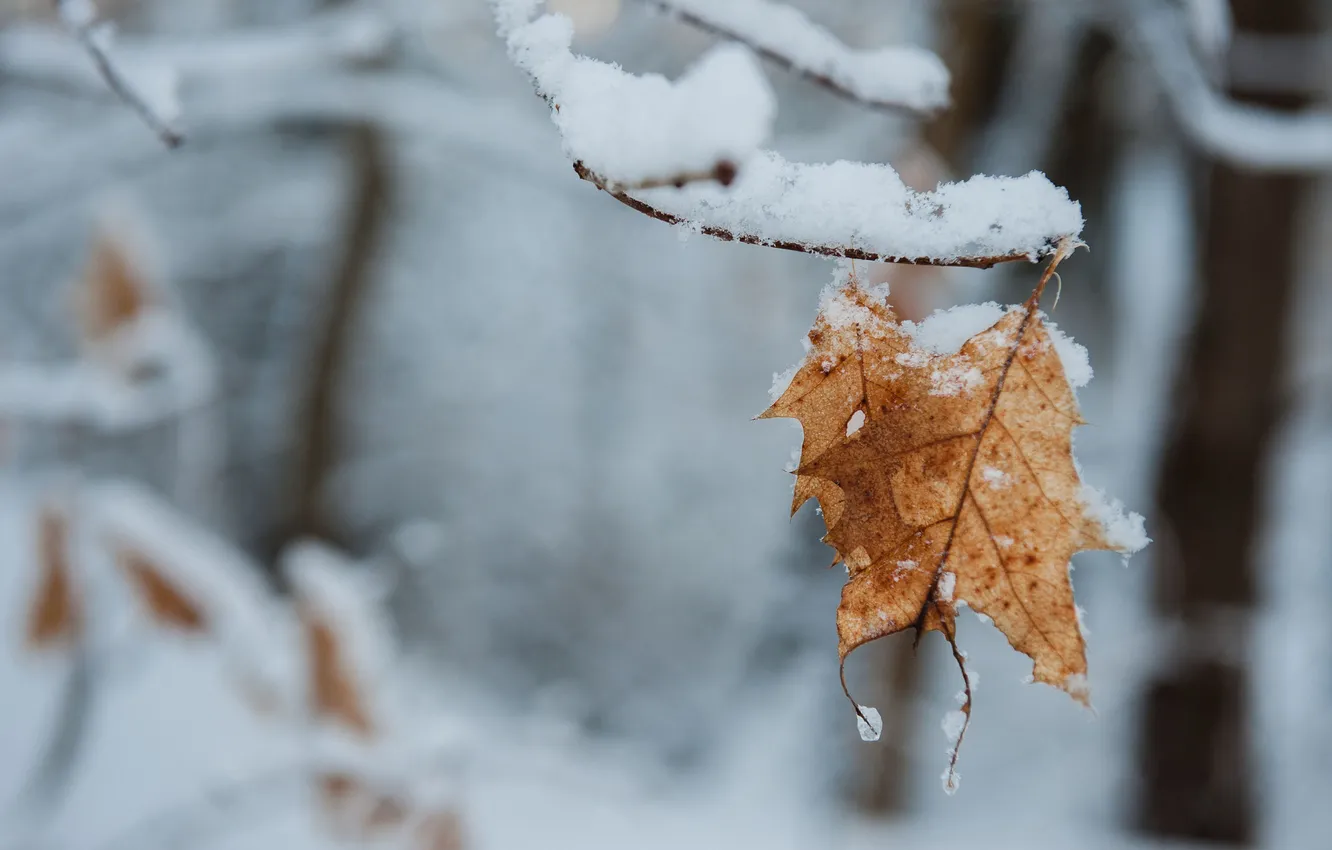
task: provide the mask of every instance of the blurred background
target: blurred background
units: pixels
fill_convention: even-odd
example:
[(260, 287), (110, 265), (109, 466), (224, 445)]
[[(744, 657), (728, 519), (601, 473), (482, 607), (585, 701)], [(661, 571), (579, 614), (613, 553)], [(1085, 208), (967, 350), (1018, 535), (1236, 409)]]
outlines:
[[(535, 847), (1004, 848), (1325, 847), (1332, 838), (1332, 346), (1332, 4), (1324, 0), (804, 0), (794, 3), (854, 47), (915, 43), (938, 51), (953, 73), (953, 108), (933, 118), (873, 110), (769, 64), (781, 105), (774, 147), (790, 159), (891, 162), (918, 189), (977, 173), (1044, 171), (1082, 203), (1090, 249), (1065, 263), (1055, 322), (1089, 348), (1097, 379), (1079, 394), (1088, 425), (1075, 438), (1084, 477), (1145, 515), (1154, 544), (1126, 565), (1103, 553), (1077, 555), (1074, 580), (1088, 633), (1094, 714), (1025, 679), (1031, 664), (973, 616), (959, 626), (980, 680), (954, 798), (939, 789), (957, 675), (943, 641), (900, 635), (859, 650), (847, 668), (853, 692), (884, 714), (883, 740), (863, 744), (838, 684), (834, 614), (842, 581), (812, 507), (788, 520), (795, 422), (758, 421), (772, 377), (797, 361), (832, 261), (678, 233), (578, 181), (531, 83), (507, 61), (484, 0), (99, 0), (122, 71), (163, 111), (177, 107), (189, 140), (171, 151), (108, 88), (46, 0), (0, 0), (0, 720), (0, 848), (407, 846), (436, 850)], [(637, 71), (677, 74), (716, 40), (638, 0), (551, 0), (577, 23), (577, 49)], [(1038, 270), (1013, 266), (988, 271), (869, 267), (908, 317), (965, 302), (1022, 300)]]

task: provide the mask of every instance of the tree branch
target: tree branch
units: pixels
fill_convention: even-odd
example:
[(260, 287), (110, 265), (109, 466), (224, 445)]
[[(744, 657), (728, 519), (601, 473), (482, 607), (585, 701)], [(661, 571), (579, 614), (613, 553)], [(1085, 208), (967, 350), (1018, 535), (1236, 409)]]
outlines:
[[(865, 261), (919, 265), (978, 268), (985, 269), (1001, 263), (1032, 260), (1028, 253), (1020, 253), (983, 257), (965, 257), (949, 260), (927, 257), (905, 257), (882, 254), (840, 245), (809, 244), (790, 240), (769, 240), (750, 234), (738, 234), (720, 226), (702, 225), (696, 228), (705, 235), (723, 241), (770, 247), (808, 254)], [(590, 170), (579, 160), (572, 164), (577, 175), (632, 209), (659, 221), (672, 225), (691, 226), (689, 220), (657, 208), (630, 195), (621, 188), (615, 187)], [(1044, 249), (1043, 254), (1053, 253), (1056, 245), (1053, 241)]]
[(184, 135), (153, 108), (142, 94), (129, 82), (111, 59), (99, 37), (99, 29), (96, 24), (96, 10), (92, 0), (53, 0), (62, 23), (92, 61), (99, 74), (113, 93), (137, 114), (168, 148), (175, 148), (184, 142)]
[(1209, 155), (1246, 168), (1283, 172), (1332, 171), (1332, 110), (1310, 109), (1293, 114), (1268, 107), (1237, 102), (1214, 89), (1190, 48), (1184, 23), (1176, 12), (1153, 0), (1117, 0), (1115, 21), (1120, 39), (1139, 53), (1156, 78), (1180, 126), (1197, 147)]
[[(711, 4), (678, 0), (643, 0), (648, 4), (699, 30), (744, 45), (771, 63), (797, 74), (847, 100), (875, 109), (930, 114), (948, 105), (948, 71), (934, 54), (918, 48), (890, 48), (872, 52), (852, 49), (790, 7), (759, 0), (750, 0), (744, 10), (737, 8), (728, 15)], [(880, 74), (866, 73), (877, 62)], [(915, 86), (901, 81), (913, 77)]]

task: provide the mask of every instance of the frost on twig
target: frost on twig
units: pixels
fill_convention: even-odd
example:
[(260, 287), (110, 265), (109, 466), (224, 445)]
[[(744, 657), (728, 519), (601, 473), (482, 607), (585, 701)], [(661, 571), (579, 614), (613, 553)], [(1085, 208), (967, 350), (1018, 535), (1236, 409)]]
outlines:
[(948, 106), (950, 75), (942, 62), (933, 52), (913, 46), (899, 46), (865, 50), (851, 48), (794, 8), (767, 0), (731, 0), (721, 3), (711, 0), (647, 0), (650, 4), (674, 15), (684, 23), (745, 45), (775, 64), (793, 71), (847, 99), (876, 108), (901, 109), (929, 113)]
[(110, 57), (108, 50), (109, 30), (97, 22), (97, 12), (93, 0), (54, 0), (62, 23), (91, 59), (101, 77), (116, 96), (136, 113), (167, 147), (174, 148), (183, 143), (185, 137), (174, 125), (175, 111), (174, 77), (168, 79), (160, 96), (150, 99), (141, 88), (131, 83)]
[(714, 50), (673, 85), (659, 76), (635, 77), (619, 68), (571, 53), (572, 25), (565, 16), (548, 14), (532, 19), (541, 0), (492, 0), (500, 32), (516, 65), (528, 72), (547, 103), (578, 175), (640, 213), (714, 238), (827, 256), (876, 261), (979, 267), (1049, 255), (1061, 239), (1077, 237), (1083, 227), (1080, 206), (1038, 172), (1017, 178), (977, 177), (924, 193), (911, 190), (890, 166), (864, 163), (799, 164), (759, 148), (769, 136), (774, 110), (771, 92), (747, 51), (737, 44)]

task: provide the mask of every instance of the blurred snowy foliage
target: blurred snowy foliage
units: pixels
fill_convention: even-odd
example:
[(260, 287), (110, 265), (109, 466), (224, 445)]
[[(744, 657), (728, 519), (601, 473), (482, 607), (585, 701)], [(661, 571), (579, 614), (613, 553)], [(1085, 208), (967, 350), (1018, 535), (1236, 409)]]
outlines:
[[(6, 421), (0, 453), (0, 847), (328, 846), (325, 825), (312, 816), (311, 768), (333, 762), (379, 770), (431, 799), (457, 801), (473, 847), (1034, 847), (1028, 800), (1052, 800), (1039, 847), (1126, 847), (1139, 845), (1119, 833), (1134, 702), (1150, 654), (1145, 568), (1089, 558), (1075, 576), (1095, 636), (1090, 644), (1100, 721), (1019, 682), (1026, 669), (1001, 639), (963, 625), (964, 640), (985, 673), (986, 717), (968, 734), (967, 788), (945, 801), (932, 777), (943, 748), (936, 729), (953, 683), (930, 681), (913, 710), (931, 717), (911, 751), (916, 816), (890, 825), (853, 820), (834, 801), (860, 746), (836, 684), (833, 618), (841, 577), (811, 509), (788, 521), (790, 477), (781, 467), (799, 433), (786, 423), (755, 423), (773, 372), (796, 360), (828, 266), (804, 256), (689, 237), (625, 209), (577, 178), (531, 82), (507, 58), (484, 0), (397, 0), (348, 7), (314, 0), (100, 0), (125, 63), (179, 70), (181, 121), (190, 141), (168, 155), (148, 130), (104, 91), (83, 56), (51, 27), (44, 3), (0, 3), (0, 355), (7, 367), (60, 368), (78, 360), (77, 327), (69, 319), (93, 234), (109, 209), (133, 216), (152, 232), (159, 268), (183, 317), (206, 344), (217, 377), (209, 403), (187, 415), (117, 432)], [(35, 555), (30, 547), (35, 507), (52, 492), (86, 481), (91, 505), (128, 512), (169, 553), (220, 553), (208, 561), (236, 581), (209, 596), (256, 600), (227, 624), (235, 644), (149, 634), (121, 581), (99, 584), (93, 600), (105, 618), (90, 716), (58, 808), (44, 816), (22, 810), (24, 786), (45, 753), (66, 688), (78, 682), (75, 658), (23, 655), (20, 611), (30, 597)], [(1190, 274), (1177, 248), (1192, 238), (1178, 150), (1150, 138), (1116, 179), (1112, 322), (1097, 300), (1065, 296), (1056, 320), (1092, 349), (1098, 380), (1080, 396), (1100, 428), (1079, 439), (1088, 479), (1143, 504)], [(366, 571), (362, 616), (392, 616), (384, 685), (406, 738), (367, 758), (358, 742), (256, 714), (237, 691), (237, 669), (274, 683), (280, 698), (304, 688), (298, 627), (281, 565)], [(351, 126), (367, 124), (384, 137), (388, 177), (366, 285), (346, 333), (332, 432), (338, 445), (316, 504), (339, 549), (291, 547), (296, 461), (310, 437), (305, 415), (364, 175)], [(831, 97), (801, 78), (765, 69), (781, 105), (771, 146), (792, 159), (890, 161), (913, 147), (914, 125)], [(574, 48), (634, 70), (676, 77), (715, 41), (631, 1), (573, 0), (553, 4), (583, 22)], [(796, 4), (856, 48), (932, 41), (929, 5), (852, 1)], [(1282, 731), (1269, 753), (1283, 847), (1307, 847), (1321, 808), (1293, 802), (1326, 785), (1305, 738)], [(1275, 548), (1308, 603), (1328, 580), (1298, 566), (1327, 562), (1326, 547), (1291, 518), (1319, 501), (1290, 497), (1285, 521), (1297, 525)], [(1280, 688), (1306, 682), (1300, 700), (1271, 700), (1269, 731), (1310, 723), (1327, 683), (1276, 676)], [(943, 273), (939, 290), (996, 296), (982, 272)], [(1266, 650), (1280, 660), (1305, 638), (1274, 622)], [(139, 509), (136, 493), (166, 504), (170, 520)]]

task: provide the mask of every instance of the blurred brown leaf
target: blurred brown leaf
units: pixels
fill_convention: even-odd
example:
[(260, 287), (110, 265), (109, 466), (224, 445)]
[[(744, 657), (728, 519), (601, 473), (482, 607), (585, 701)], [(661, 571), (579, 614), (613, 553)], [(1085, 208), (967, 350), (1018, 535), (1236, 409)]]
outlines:
[(309, 669), (309, 690), (315, 715), (334, 719), (367, 739), (374, 734), (373, 726), (354, 676), (347, 667), (338, 635), (330, 623), (317, 611), (307, 605), (300, 607), (300, 616), (306, 632)]
[(398, 828), (405, 822), (409, 814), (407, 804), (395, 795), (384, 793), (376, 795), (371, 803), (365, 815), (363, 823), (363, 833), (368, 836), (380, 832)]
[(80, 604), (71, 570), (68, 548), (68, 524), (64, 515), (50, 506), (44, 506), (38, 517), (38, 543), (37, 548), (39, 576), (36, 592), (28, 610), (26, 641), (29, 649), (41, 649), (76, 640), (82, 627)]
[[(1083, 422), (1060, 360), (1038, 311), (1038, 299), (1053, 271), (1053, 264), (1025, 306), (1008, 310), (998, 322), (970, 338), (956, 354), (938, 355), (917, 346), (885, 303), (852, 280), (823, 308), (808, 337), (813, 346), (785, 392), (762, 416), (798, 418), (805, 432), (794, 507), (813, 496), (823, 504), (828, 541), (849, 571), (837, 617), (840, 659), (871, 640), (908, 629), (943, 632), (967, 680), (955, 639), (955, 614), (962, 603), (991, 618), (1014, 648), (1034, 659), (1034, 679), (1062, 688), (1085, 703), (1085, 646), (1079, 627), (1068, 570), (1075, 551), (1113, 548), (1100, 521), (1087, 515), (1071, 450), (1072, 427)], [(956, 731), (959, 744), (972, 706), (968, 681), (962, 719)]]
[(145, 555), (135, 550), (122, 547), (118, 553), (118, 563), (154, 621), (161, 625), (197, 634), (208, 630), (207, 615), (201, 605), (169, 578), (166, 572)]
[(463, 850), (465, 843), (461, 816), (455, 810), (442, 810), (427, 815), (416, 828), (416, 847), (420, 850)]
[(104, 232), (97, 237), (83, 279), (81, 317), (86, 341), (97, 341), (105, 338), (121, 326), (137, 317), (152, 299), (152, 290), (143, 271), (138, 267), (127, 246), (120, 240)]

